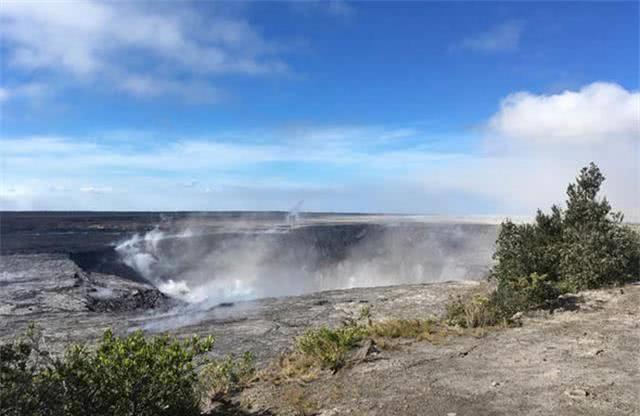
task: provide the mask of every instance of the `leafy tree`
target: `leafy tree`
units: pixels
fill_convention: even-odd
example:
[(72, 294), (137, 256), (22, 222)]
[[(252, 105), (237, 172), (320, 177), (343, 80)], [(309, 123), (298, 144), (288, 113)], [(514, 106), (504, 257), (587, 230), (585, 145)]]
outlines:
[(494, 257), (496, 263), (490, 275), (498, 284), (494, 300), (505, 315), (514, 311), (543, 306), (554, 300), (561, 293), (624, 283), (640, 279), (640, 236), (622, 223), (624, 215), (613, 211), (606, 198), (599, 199), (598, 194), (605, 178), (596, 164), (592, 163), (580, 171), (575, 183), (570, 184), (567, 189), (566, 211), (554, 205), (549, 215), (538, 210), (534, 224), (516, 224), (508, 220), (502, 224), (498, 237)]

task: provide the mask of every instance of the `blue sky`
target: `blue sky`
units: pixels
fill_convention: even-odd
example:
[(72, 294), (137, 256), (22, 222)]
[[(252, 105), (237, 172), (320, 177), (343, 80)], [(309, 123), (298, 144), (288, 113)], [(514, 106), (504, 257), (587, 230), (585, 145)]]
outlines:
[(566, 185), (580, 166), (595, 159), (610, 179), (606, 194), (631, 217), (638, 213), (640, 95), (638, 91), (639, 10), (638, 2), (502, 2), (307, 2), (281, 3), (155, 2), (6, 2), (0, 5), (1, 64), (0, 205), (3, 209), (86, 209), (149, 210), (286, 209), (302, 199), (306, 210), (517, 215), (561, 199)]

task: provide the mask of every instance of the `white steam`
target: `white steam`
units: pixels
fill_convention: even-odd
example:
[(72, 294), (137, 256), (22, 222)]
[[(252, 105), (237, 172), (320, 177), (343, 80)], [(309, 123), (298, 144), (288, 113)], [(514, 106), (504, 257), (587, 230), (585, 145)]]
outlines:
[(136, 234), (131, 238), (123, 242), (116, 246), (116, 250), (120, 255), (124, 263), (128, 266), (137, 271), (146, 278), (153, 276), (153, 266), (157, 261), (157, 251), (158, 241), (164, 237), (164, 234), (156, 228), (148, 232), (143, 236)]
[(432, 224), (365, 224), (308, 226), (303, 224), (293, 230), (281, 225), (273, 227), (256, 227), (252, 224), (246, 227), (212, 231), (201, 223), (181, 225), (178, 231), (156, 228), (143, 235), (137, 234), (115, 247), (122, 261), (165, 293), (188, 302), (205, 306), (211, 306), (222, 303), (276, 296), (294, 295), (325, 290), (384, 285), (481, 278), (489, 266), (492, 244), (495, 238), (495, 228), (484, 226)]

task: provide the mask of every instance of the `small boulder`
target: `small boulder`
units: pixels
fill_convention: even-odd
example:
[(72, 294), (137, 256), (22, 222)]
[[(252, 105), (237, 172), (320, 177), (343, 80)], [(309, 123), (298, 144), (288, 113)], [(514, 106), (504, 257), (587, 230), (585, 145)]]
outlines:
[(360, 348), (356, 350), (352, 357), (352, 361), (355, 363), (359, 363), (365, 361), (370, 355), (375, 354), (379, 352), (378, 348), (376, 346), (374, 341), (370, 339), (367, 339)]
[(572, 398), (584, 398), (589, 396), (590, 394), (588, 391), (580, 388), (576, 388), (574, 389), (570, 389), (565, 391), (564, 394)]

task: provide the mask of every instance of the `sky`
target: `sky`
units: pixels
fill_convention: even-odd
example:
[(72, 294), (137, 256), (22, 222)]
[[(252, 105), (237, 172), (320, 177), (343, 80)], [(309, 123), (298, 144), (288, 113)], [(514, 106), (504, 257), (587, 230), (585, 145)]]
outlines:
[(5, 0), (0, 5), (0, 210), (288, 210), (302, 201), (302, 210), (317, 211), (474, 215), (528, 215), (563, 199), (566, 187), (581, 167), (594, 160), (608, 177), (604, 190), (611, 203), (633, 220), (640, 219), (640, 181), (639, 2), (630, 2), (265, 2), (189, 2), (21, 1)]

